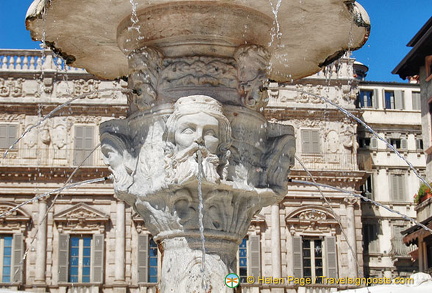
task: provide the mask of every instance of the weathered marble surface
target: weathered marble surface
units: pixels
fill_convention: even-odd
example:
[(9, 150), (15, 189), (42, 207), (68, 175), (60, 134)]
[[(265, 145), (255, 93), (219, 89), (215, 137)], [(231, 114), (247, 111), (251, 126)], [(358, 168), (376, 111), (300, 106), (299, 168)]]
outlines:
[(60, 52), (71, 65), (81, 67), (98, 76), (110, 79), (130, 74), (127, 57), (131, 51), (146, 46), (154, 46), (162, 49), (164, 55), (171, 57), (192, 56), (232, 57), (236, 48), (244, 44), (254, 44), (265, 47), (271, 54), (270, 66), (268, 72), (271, 79), (280, 81), (304, 77), (319, 71), (322, 64), (328, 64), (342, 55), (343, 51), (355, 49), (362, 46), (368, 37), (370, 22), (367, 14), (361, 6), (354, 1), (339, 0), (303, 1), (282, 1), (278, 8), (278, 1), (259, 0), (249, 1), (240, 0), (226, 1), (174, 1), (168, 0), (136, 1), (136, 15), (132, 15), (132, 3), (128, 0), (111, 0), (108, 6), (104, 0), (98, 1), (76, 0), (35, 0), (27, 12), (26, 24), (34, 40), (42, 40), (44, 32), (46, 42), (56, 51)]
[[(146, 112), (137, 112), (125, 120), (115, 120), (104, 122), (101, 126), (101, 140), (105, 163), (109, 164), (115, 178), (114, 185), (117, 196), (135, 208), (144, 219), (146, 226), (164, 248), (163, 277), (161, 287), (164, 292), (173, 286), (173, 278), (190, 287), (182, 288), (181, 292), (191, 292), (193, 286), (201, 287), (202, 279), (188, 272), (196, 270), (192, 267), (202, 265), (200, 224), (199, 219), (199, 191), (203, 194), (203, 225), (206, 242), (206, 260), (211, 287), (218, 292), (225, 292), (226, 288), (212, 277), (219, 275), (223, 277), (233, 270), (238, 243), (245, 235), (253, 216), (263, 207), (280, 201), (286, 193), (287, 175), (294, 162), (295, 142), (292, 126), (270, 124), (257, 112), (238, 106), (224, 106), (213, 98), (202, 95), (181, 97), (173, 106), (169, 104)], [(191, 263), (191, 269), (184, 270), (184, 263)], [(178, 247), (172, 243), (184, 243)]]

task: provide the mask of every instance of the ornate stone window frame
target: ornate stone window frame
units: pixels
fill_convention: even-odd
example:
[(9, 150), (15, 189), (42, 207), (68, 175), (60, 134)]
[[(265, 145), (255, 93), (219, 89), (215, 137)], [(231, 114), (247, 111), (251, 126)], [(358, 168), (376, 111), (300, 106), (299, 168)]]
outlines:
[(79, 203), (69, 208), (54, 215), (54, 220), (57, 226), (59, 233), (80, 234), (105, 234), (106, 226), (110, 219), (109, 216), (92, 207), (85, 203)]
[(334, 215), (328, 210), (324, 208), (312, 206), (305, 206), (301, 208), (296, 210), (288, 215), (285, 219), (285, 221), (290, 233), (294, 236), (295, 235), (303, 234), (308, 235), (321, 235), (325, 234), (335, 236), (337, 231), (337, 228), (339, 224)]
[(0, 233), (20, 233), (24, 234), (31, 219), (31, 216), (21, 209), (17, 209), (12, 212), (8, 214), (9, 211), (16, 207), (17, 204), (5, 202), (0, 204), (0, 214), (7, 214), (3, 217), (0, 217)]

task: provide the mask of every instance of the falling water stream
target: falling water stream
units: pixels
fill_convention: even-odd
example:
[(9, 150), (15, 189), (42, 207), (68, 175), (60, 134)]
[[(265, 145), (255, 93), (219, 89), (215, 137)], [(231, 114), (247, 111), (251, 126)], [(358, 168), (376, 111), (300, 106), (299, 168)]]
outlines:
[(202, 247), (202, 263), (201, 267), (202, 279), (202, 287), (206, 293), (208, 288), (206, 275), (205, 264), (205, 257), (206, 253), (205, 248), (205, 234), (204, 236), (203, 211), (204, 205), (203, 205), (202, 182), (204, 177), (202, 152), (198, 149), (197, 154), (198, 172), (197, 176), (198, 182), (198, 198), (199, 202), (198, 207), (198, 219), (200, 235)]

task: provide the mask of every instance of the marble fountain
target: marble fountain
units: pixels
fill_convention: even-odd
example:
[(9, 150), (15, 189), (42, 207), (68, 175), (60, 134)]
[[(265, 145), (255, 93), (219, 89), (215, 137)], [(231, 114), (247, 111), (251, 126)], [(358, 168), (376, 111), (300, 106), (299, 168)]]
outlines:
[(129, 110), (127, 119), (104, 122), (99, 128), (103, 155), (113, 174), (115, 195), (133, 207), (143, 218), (147, 227), (158, 244), (163, 256), (159, 292), (234, 292), (223, 281), (226, 275), (235, 271), (236, 252), (255, 214), (263, 207), (279, 202), (287, 192), (287, 176), (294, 163), (295, 144), (294, 129), (290, 126), (267, 122), (262, 113), (267, 101), (266, 87), (269, 80), (283, 82), (311, 75), (349, 51), (361, 47), (368, 38), (370, 25), (367, 14), (359, 4), (351, 0), (216, 0), (210, 1), (128, 0), (35, 0), (28, 10), (26, 24), (34, 40), (42, 41), (70, 65), (82, 68), (103, 79), (126, 78), (132, 92), (128, 97)]

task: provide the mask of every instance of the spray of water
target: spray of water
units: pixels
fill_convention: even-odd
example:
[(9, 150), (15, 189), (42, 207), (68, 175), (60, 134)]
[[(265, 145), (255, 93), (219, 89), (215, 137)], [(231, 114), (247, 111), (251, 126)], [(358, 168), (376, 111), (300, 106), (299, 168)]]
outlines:
[(278, 14), (280, 6), (281, 6), (282, 0), (278, 0), (275, 6), (271, 0), (269, 0), (270, 5), (274, 16), (274, 21), (275, 27), (272, 28), (271, 36), (271, 40), (269, 44), (269, 47), (271, 47), (275, 41), (278, 41), (277, 45), (279, 45), (280, 42), (279, 42), (282, 35), (281, 31), (280, 30), (280, 24), (278, 18)]
[(205, 272), (205, 253), (206, 255), (205, 248), (205, 238), (204, 234), (203, 213), (204, 204), (203, 206), (202, 184), (202, 181), (204, 176), (203, 165), (202, 167), (203, 160), (201, 150), (197, 150), (198, 172), (198, 177), (197, 175), (198, 183), (198, 196), (199, 202), (198, 209), (199, 219), (198, 217), (200, 235), (202, 247), (202, 263), (201, 267), (202, 279), (202, 287), (207, 293), (207, 282)]

